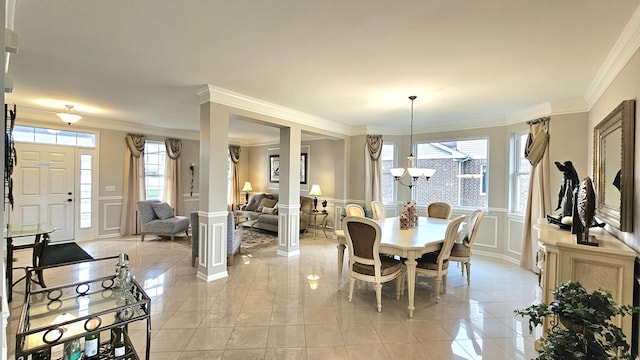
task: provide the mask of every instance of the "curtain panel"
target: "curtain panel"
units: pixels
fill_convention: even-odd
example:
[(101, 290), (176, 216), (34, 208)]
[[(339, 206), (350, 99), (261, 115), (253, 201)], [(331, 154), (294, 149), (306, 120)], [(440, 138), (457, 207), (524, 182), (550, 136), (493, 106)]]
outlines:
[(123, 195), (120, 228), (120, 235), (126, 235), (137, 234), (139, 229), (136, 207), (138, 201), (145, 199), (145, 176), (143, 156), (145, 141), (144, 135), (132, 134), (127, 134), (125, 139), (126, 143), (125, 146), (123, 184)]
[(165, 141), (167, 159), (166, 157), (165, 180), (165, 201), (174, 208), (176, 214), (183, 215), (184, 213), (183, 189), (182, 184), (182, 175), (181, 154), (182, 144), (180, 139), (168, 138)]
[(365, 162), (366, 184), (366, 191), (365, 198), (368, 204), (372, 201), (382, 201), (381, 169), (380, 155), (382, 150), (383, 142), (382, 135), (366, 135)]
[(238, 164), (240, 160), (240, 146), (236, 145), (229, 145), (229, 152), (232, 163), (231, 170), (231, 185), (230, 183), (232, 197), (230, 207), (233, 211), (233, 204), (237, 204), (241, 202), (240, 199), (240, 185), (238, 170)]
[(521, 267), (537, 271), (534, 268), (534, 255), (537, 251), (537, 242), (533, 238), (534, 231), (533, 226), (536, 223), (537, 219), (544, 218), (550, 210), (550, 187), (549, 180), (550, 162), (548, 152), (548, 146), (550, 137), (549, 130), (550, 117), (546, 117), (527, 122), (530, 126), (530, 130), (525, 148), (525, 157), (532, 165), (531, 169), (527, 205), (524, 221), (522, 250), (520, 262)]

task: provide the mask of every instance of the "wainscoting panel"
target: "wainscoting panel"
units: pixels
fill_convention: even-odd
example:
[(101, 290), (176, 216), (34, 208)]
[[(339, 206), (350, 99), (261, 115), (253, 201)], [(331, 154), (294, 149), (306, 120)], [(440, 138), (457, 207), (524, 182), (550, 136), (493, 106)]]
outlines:
[(122, 207), (122, 203), (105, 203), (103, 206), (103, 222), (104, 226), (103, 231), (119, 231), (120, 227), (120, 219)]
[(524, 223), (522, 219), (517, 219), (510, 216), (507, 220), (507, 251), (514, 255), (520, 256), (522, 252), (522, 244)]
[(495, 252), (499, 249), (498, 242), (498, 218), (495, 216), (485, 215), (481, 221), (479, 230), (474, 243), (474, 247), (482, 248), (485, 251)]

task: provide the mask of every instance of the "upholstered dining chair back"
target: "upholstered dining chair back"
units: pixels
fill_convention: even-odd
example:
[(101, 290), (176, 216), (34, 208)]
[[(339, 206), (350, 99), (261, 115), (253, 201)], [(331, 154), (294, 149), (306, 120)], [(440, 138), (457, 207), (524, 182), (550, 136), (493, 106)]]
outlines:
[(344, 218), (342, 223), (349, 253), (349, 268), (350, 274), (349, 297), (349, 302), (352, 301), (355, 280), (365, 281), (375, 283), (377, 304), (377, 309), (379, 313), (382, 307), (381, 303), (382, 283), (396, 279), (396, 295), (399, 300), (402, 291), (404, 270), (401, 261), (388, 256), (381, 257), (379, 253), (381, 238), (381, 229), (379, 224), (374, 220), (362, 217), (354, 216), (348, 216)]
[(373, 201), (372, 200), (371, 205), (373, 216), (374, 220), (382, 220), (386, 218), (386, 210), (382, 202), (378, 201)]
[(466, 270), (467, 274), (467, 282), (470, 286), (470, 270), (471, 264), (470, 260), (471, 258), (472, 246), (477, 235), (480, 224), (485, 214), (483, 210), (479, 209), (473, 211), (469, 216), (468, 231), (463, 240), (462, 243), (455, 243), (451, 253), (450, 260), (459, 262), (462, 266), (461, 267), (462, 276)]
[(444, 219), (449, 219), (451, 212), (451, 206), (444, 202), (432, 202), (427, 207), (427, 215), (428, 217)]
[(355, 216), (364, 218), (365, 216), (365, 212), (362, 206), (355, 204), (347, 204), (345, 208), (346, 216)]
[(416, 274), (434, 277), (434, 287), (437, 303), (440, 299), (440, 292), (441, 282), (446, 291), (448, 269), (451, 252), (455, 242), (459, 237), (460, 228), (465, 216), (459, 216), (452, 220), (447, 227), (443, 244), (440, 250), (435, 252), (425, 254), (421, 258), (417, 259)]

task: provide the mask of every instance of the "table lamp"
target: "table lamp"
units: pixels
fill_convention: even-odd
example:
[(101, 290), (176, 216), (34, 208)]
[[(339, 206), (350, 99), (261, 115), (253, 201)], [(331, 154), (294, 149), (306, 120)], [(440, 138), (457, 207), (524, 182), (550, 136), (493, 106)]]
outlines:
[(246, 199), (245, 203), (248, 203), (249, 197), (249, 192), (253, 191), (251, 183), (248, 181), (246, 181), (241, 191), (244, 192), (246, 192)]
[(322, 195), (320, 187), (318, 184), (313, 184), (309, 194), (310, 195), (314, 196), (313, 203), (313, 211), (316, 212), (317, 212), (317, 203), (318, 201), (317, 196), (321, 196)]

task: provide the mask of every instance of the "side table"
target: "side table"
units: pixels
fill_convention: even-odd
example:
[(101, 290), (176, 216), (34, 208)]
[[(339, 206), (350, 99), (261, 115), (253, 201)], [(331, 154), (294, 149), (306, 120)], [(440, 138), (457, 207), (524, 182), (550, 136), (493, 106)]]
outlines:
[[(326, 238), (327, 237), (326, 230), (326, 220), (328, 216), (328, 212), (326, 211), (303, 211), (304, 214), (308, 215), (309, 220), (313, 220), (311, 224), (308, 223), (305, 231), (305, 235), (310, 225), (313, 226), (314, 233), (313, 234), (313, 238), (315, 239), (318, 226), (320, 226)], [(318, 224), (318, 218), (320, 218), (320, 222)]]

